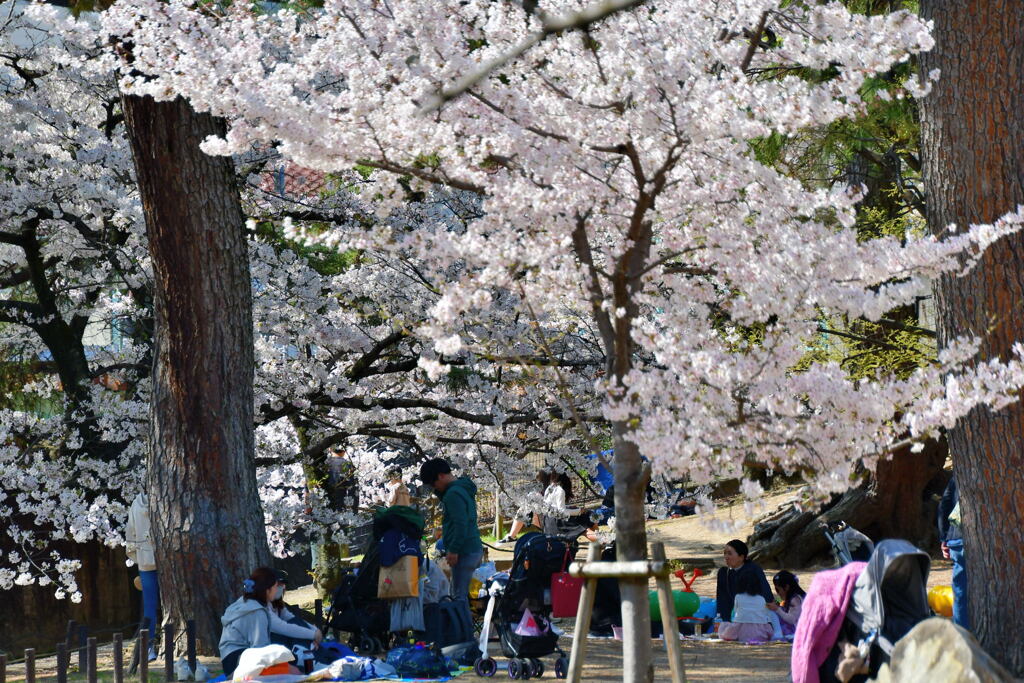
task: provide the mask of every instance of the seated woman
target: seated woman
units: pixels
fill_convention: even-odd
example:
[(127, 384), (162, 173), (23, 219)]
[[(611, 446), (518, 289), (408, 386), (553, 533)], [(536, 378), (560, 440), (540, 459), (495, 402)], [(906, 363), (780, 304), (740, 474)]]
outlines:
[(762, 568), (748, 559), (749, 549), (743, 541), (735, 539), (728, 542), (723, 551), (723, 556), (726, 566), (719, 569), (717, 575), (716, 608), (719, 617), (725, 622), (732, 622), (732, 615), (740, 578), (749, 575), (753, 576), (758, 589), (756, 593), (764, 598), (765, 603), (773, 602), (773, 595)]
[(767, 608), (766, 600), (760, 593), (760, 583), (755, 573), (749, 571), (737, 577), (736, 586), (737, 592), (734, 599), (734, 606), (730, 621), (720, 624), (719, 635), (722, 640), (741, 641), (767, 641), (772, 638), (773, 628), (769, 622), (771, 613)]
[(290, 649), (296, 645), (315, 649), (323, 639), (323, 635), (319, 629), (307, 623), (300, 617), (293, 615), (283, 600), (284, 593), (286, 589), (287, 576), (278, 571), (277, 581), (273, 598), (269, 606), (270, 612), (270, 622), (271, 642), (283, 645)]
[[(527, 501), (519, 509), (516, 514), (516, 517), (509, 534), (497, 542), (501, 544), (513, 543), (526, 525), (532, 522), (539, 527), (539, 517)], [(535, 491), (531, 492), (527, 492), (527, 496), (531, 493), (544, 493), (551, 482), (551, 473), (546, 470), (540, 469), (536, 475), (535, 480), (539, 486), (535, 487)]]
[[(228, 607), (222, 617), (222, 633), (219, 645), (219, 652), (225, 675), (230, 678), (233, 674), (243, 651), (250, 648), (261, 647), (271, 644), (271, 611), (269, 606), (277, 592), (278, 575), (271, 568), (262, 567), (253, 571), (250, 577), (243, 582), (243, 595)], [(290, 667), (292, 673), (300, 673), (296, 667)]]
[(542, 530), (547, 535), (554, 535), (572, 538), (584, 535), (591, 541), (597, 541), (595, 529), (598, 524), (591, 520), (589, 512), (582, 508), (568, 507), (567, 502), (573, 500), (571, 481), (567, 474), (563, 473), (552, 474), (552, 480), (544, 493), (544, 503), (549, 512), (542, 519)]
[(784, 570), (777, 573), (773, 578), (773, 584), (782, 604), (768, 603), (766, 607), (776, 613), (781, 623), (781, 631), (784, 636), (794, 635), (801, 612), (803, 599), (807, 595), (799, 584), (796, 576), (790, 572)]

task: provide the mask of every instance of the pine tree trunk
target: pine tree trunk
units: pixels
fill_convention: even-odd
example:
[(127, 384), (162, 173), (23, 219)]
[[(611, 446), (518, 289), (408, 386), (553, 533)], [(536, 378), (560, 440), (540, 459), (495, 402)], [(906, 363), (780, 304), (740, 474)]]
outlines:
[[(922, 72), (941, 68), (941, 77), (932, 94), (922, 100), (922, 150), (929, 226), (938, 235), (950, 224), (988, 223), (1024, 203), (1024, 43), (1021, 39), (1024, 5), (1017, 0), (981, 0), (969, 3), (944, 0), (921, 0), (923, 17), (934, 20), (935, 49), (922, 58)], [(1024, 675), (1024, 582), (1024, 555), (1019, 550), (1024, 542), (1024, 406), (1018, 403), (995, 414), (984, 408), (974, 410), (948, 434), (961, 498), (971, 626), (984, 648), (1016, 675)], [(961, 334), (982, 336), (981, 359), (1006, 358), (1012, 343), (1024, 339), (1024, 320), (1020, 307), (1024, 297), (1024, 237), (1017, 235), (994, 244), (971, 274), (961, 278), (945, 277), (934, 284), (940, 345)]]
[(194, 111), (181, 99), (159, 103), (149, 97), (125, 96), (123, 104), (144, 210), (155, 285), (155, 340), (148, 481), (151, 519), (164, 615), (180, 627), (186, 619), (195, 619), (202, 653), (216, 654), (222, 610), (241, 593), (241, 583), (254, 568), (269, 561), (269, 551), (255, 478), (254, 443), (252, 299), (244, 223), (231, 159), (204, 155), (198, 146), (206, 136), (224, 134), (223, 121)]

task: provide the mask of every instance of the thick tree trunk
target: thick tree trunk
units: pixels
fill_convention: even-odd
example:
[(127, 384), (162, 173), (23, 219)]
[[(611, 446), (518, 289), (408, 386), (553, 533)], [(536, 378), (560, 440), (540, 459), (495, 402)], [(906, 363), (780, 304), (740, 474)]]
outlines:
[(863, 485), (837, 498), (823, 509), (814, 511), (798, 511), (792, 504), (784, 506), (759, 521), (747, 541), (751, 551), (751, 558), (764, 566), (786, 568), (798, 568), (829, 560), (831, 548), (822, 531), (822, 524), (842, 520), (874, 539), (903, 538), (927, 550), (938, 551), (935, 520), (937, 494), (941, 494), (947, 480), (942, 469), (948, 454), (945, 440), (938, 442), (929, 442), (922, 453), (913, 453), (907, 448), (878, 463), (873, 477)]
[(269, 562), (269, 552), (255, 478), (254, 450), (252, 302), (244, 222), (231, 160), (202, 154), (199, 145), (206, 136), (224, 134), (223, 121), (193, 111), (183, 99), (160, 103), (148, 97), (125, 96), (123, 104), (144, 209), (155, 284), (155, 346), (151, 412), (153, 441), (147, 467), (151, 518), (165, 616), (179, 624), (194, 617), (202, 652), (215, 654), (220, 634), (219, 618), (226, 605), (241, 593), (242, 582), (256, 566)]
[[(941, 68), (941, 77), (932, 94), (922, 100), (922, 150), (929, 225), (935, 233), (943, 233), (949, 224), (988, 223), (1024, 203), (1024, 43), (1021, 39), (1024, 5), (1017, 0), (981, 0), (969, 3), (946, 0), (922, 0), (922, 15), (934, 21), (935, 49), (922, 58), (922, 72)], [(1019, 552), (1024, 542), (1024, 407), (1019, 403), (995, 414), (984, 408), (974, 410), (948, 434), (961, 498), (972, 629), (986, 650), (1017, 675), (1024, 674), (1024, 585), (1024, 554)], [(981, 359), (1006, 357), (1013, 342), (1024, 339), (1024, 319), (1019, 308), (1024, 296), (1024, 236), (1017, 235), (994, 244), (971, 274), (961, 278), (946, 276), (935, 284), (940, 345), (961, 334), (974, 334), (982, 338)]]

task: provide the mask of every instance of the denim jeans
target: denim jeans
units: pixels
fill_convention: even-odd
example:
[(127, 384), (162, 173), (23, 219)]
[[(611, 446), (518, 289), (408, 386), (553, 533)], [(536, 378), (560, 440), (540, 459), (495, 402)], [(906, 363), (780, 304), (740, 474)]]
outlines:
[(468, 590), (473, 573), (480, 565), (483, 555), (482, 549), (475, 553), (459, 556), (458, 562), (452, 569), (450, 594), (455, 601), (462, 600), (468, 603)]
[(144, 617), (149, 619), (149, 643), (154, 643), (156, 630), (157, 616), (159, 608), (159, 595), (158, 574), (156, 570), (149, 571), (140, 571), (140, 581), (142, 585), (142, 613)]
[(950, 557), (953, 563), (952, 576), (952, 584), (954, 596), (953, 615), (953, 622), (969, 631), (969, 619), (967, 589), (967, 579), (963, 540), (957, 539), (945, 542), (950, 552)]

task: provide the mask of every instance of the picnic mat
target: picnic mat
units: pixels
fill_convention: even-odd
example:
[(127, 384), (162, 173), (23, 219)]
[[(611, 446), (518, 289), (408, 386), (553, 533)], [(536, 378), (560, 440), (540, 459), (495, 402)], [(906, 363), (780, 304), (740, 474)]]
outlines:
[[(361, 681), (400, 681), (404, 683), (438, 683), (451, 680), (472, 670), (472, 667), (461, 667), (459, 671), (453, 672), (446, 677), (428, 678), (402, 678), (397, 676), (381, 677), (366, 679), (357, 679)], [(315, 680), (324, 681), (339, 680), (341, 679), (318, 678), (313, 676), (281, 674), (275, 675), (255, 677), (251, 681), (262, 683), (298, 683)], [(210, 679), (207, 683), (226, 683), (230, 680), (223, 675)]]

